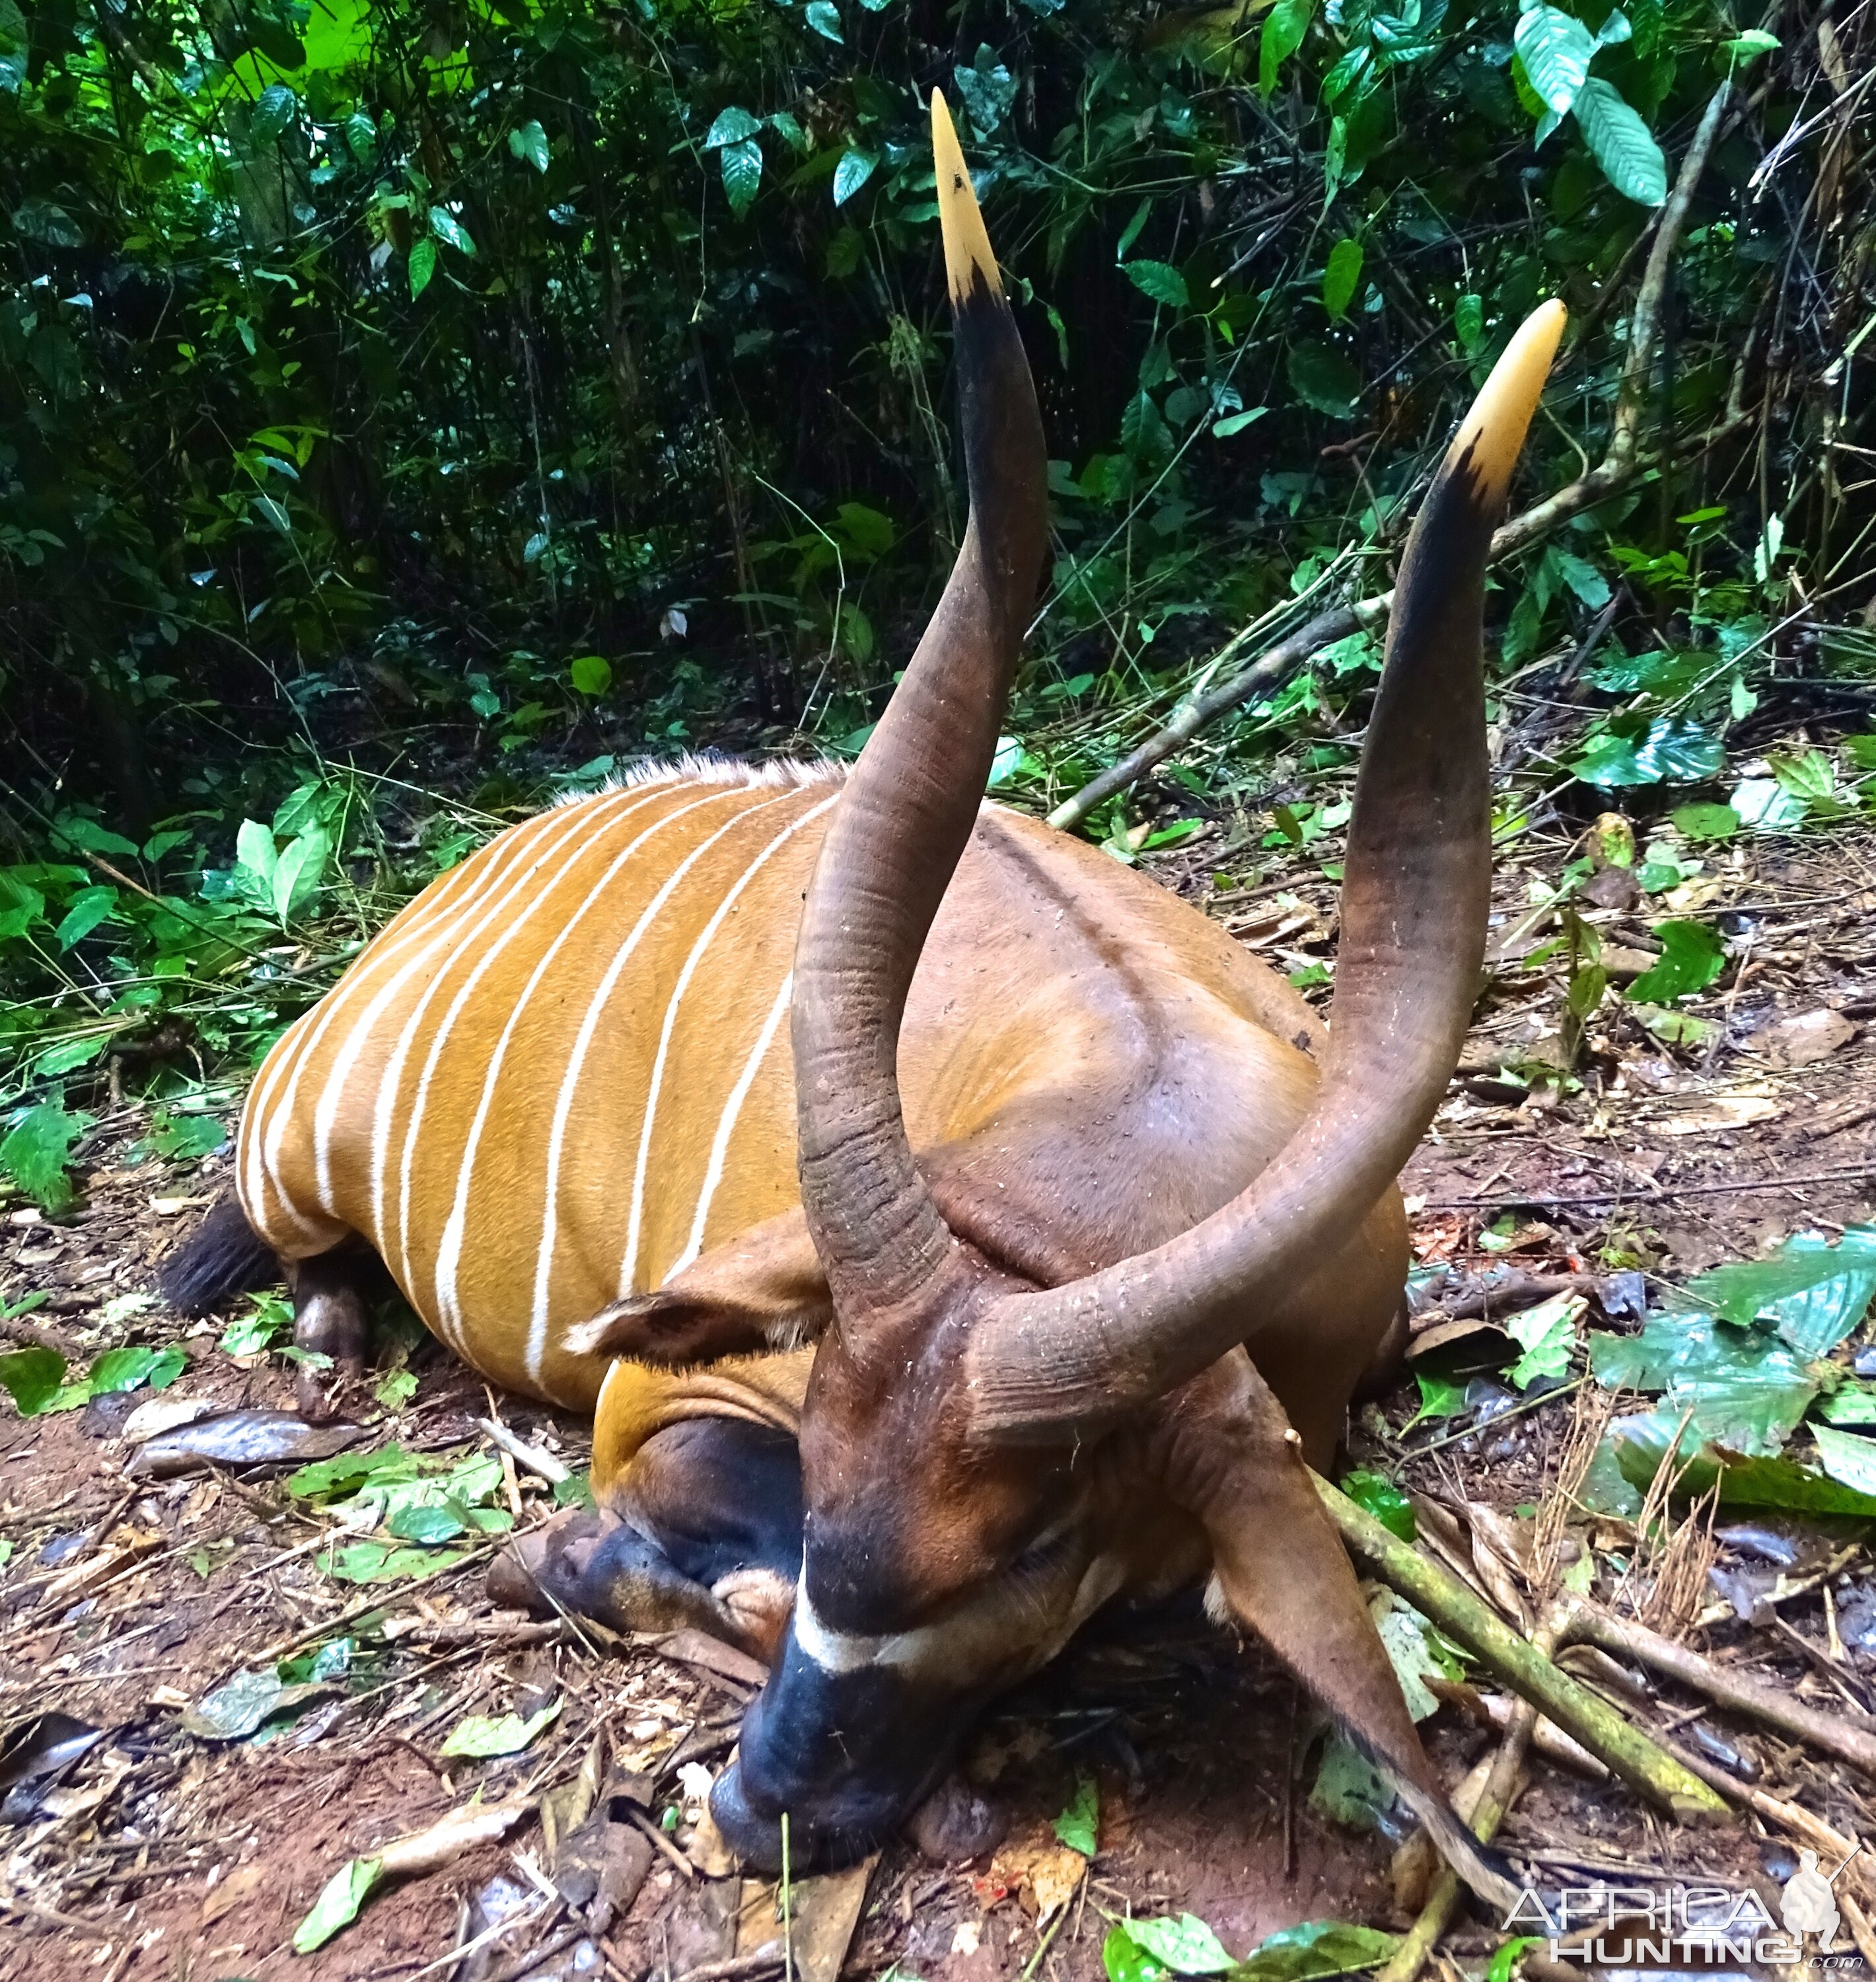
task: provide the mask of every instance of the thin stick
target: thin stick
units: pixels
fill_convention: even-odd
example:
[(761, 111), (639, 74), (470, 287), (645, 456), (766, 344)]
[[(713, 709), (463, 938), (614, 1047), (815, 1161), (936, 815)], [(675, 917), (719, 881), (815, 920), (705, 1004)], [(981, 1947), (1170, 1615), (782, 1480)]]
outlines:
[(1654, 1186), (1647, 1193), (1631, 1194), (1618, 1188), (1586, 1195), (1558, 1196), (1513, 1193), (1491, 1196), (1425, 1201), (1421, 1208), (1428, 1211), (1491, 1210), (1513, 1207), (1536, 1210), (1568, 1209), (1622, 1204), (1651, 1204), (1661, 1200), (1764, 1192), (1860, 1180), (1876, 1174), (1876, 1159), (1829, 1170), (1780, 1177), (1756, 1177), (1729, 1183), (1678, 1186)]
[(1537, 1707), (1653, 1804), (1680, 1821), (1715, 1820), (1728, 1814), (1727, 1803), (1678, 1760), (1504, 1623), (1483, 1600), (1409, 1543), (1405, 1543), (1329, 1483), (1317, 1476), (1317, 1491), (1345, 1541), (1375, 1575), (1472, 1653), (1510, 1689)]

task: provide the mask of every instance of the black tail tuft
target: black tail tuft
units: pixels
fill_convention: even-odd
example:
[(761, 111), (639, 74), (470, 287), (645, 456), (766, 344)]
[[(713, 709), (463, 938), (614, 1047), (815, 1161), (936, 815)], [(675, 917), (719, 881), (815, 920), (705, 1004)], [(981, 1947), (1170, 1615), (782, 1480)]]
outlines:
[(217, 1201), (193, 1234), (163, 1260), (157, 1274), (158, 1290), (172, 1306), (189, 1316), (203, 1314), (232, 1295), (266, 1286), (280, 1277), (278, 1263), (272, 1250), (254, 1230), (232, 1192)]

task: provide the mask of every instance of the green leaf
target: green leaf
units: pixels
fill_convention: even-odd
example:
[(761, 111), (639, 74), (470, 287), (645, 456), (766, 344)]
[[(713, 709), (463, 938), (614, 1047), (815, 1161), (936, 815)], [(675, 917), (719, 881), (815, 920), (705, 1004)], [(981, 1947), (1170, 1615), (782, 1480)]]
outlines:
[(1695, 782), (1716, 776), (1724, 765), (1724, 747), (1717, 738), (1691, 719), (1677, 716), (1657, 718), (1638, 740), (1608, 735), (1592, 738), (1571, 768), (1574, 776), (1603, 788), (1646, 785), (1666, 782)]
[(1782, 45), (1778, 37), (1764, 30), (1754, 28), (1721, 43), (1721, 52), (1743, 65), (1778, 49)]
[(473, 257), (478, 251), (471, 238), (455, 217), (442, 205), (432, 205), (428, 211), (428, 222), (432, 235), (466, 257)]
[(1359, 1830), (1371, 1830), (1396, 1800), (1392, 1787), (1338, 1729), (1332, 1728), (1325, 1740), (1321, 1762), (1310, 1797), (1311, 1806), (1338, 1824)]
[(330, 849), (330, 839), (324, 829), (315, 825), (298, 836), (278, 857), (272, 881), (271, 905), (282, 925), (309, 906), (316, 893)]
[(415, 1373), (408, 1370), (395, 1370), (386, 1373), (375, 1386), (373, 1394), (377, 1402), (388, 1410), (399, 1410), (407, 1405), (418, 1389), (418, 1380)]
[(1341, 319), (1345, 315), (1359, 283), (1365, 257), (1361, 242), (1347, 236), (1337, 242), (1329, 254), (1324, 279), (1322, 294), (1325, 310), (1331, 321)]
[(1483, 335), (1484, 309), (1482, 297), (1469, 292), (1458, 297), (1454, 309), (1454, 336), (1462, 352), (1468, 356), (1475, 350)]
[(1105, 1938), (1102, 1947), (1103, 1968), (1108, 1982), (1168, 1982), (1173, 1972), (1133, 1939), (1130, 1930), (1135, 1923), (1116, 1920)]
[(1417, 1721), (1429, 1718), (1438, 1710), (1438, 1700), (1424, 1683), (1428, 1677), (1444, 1677), (1444, 1667), (1428, 1645), (1427, 1622), (1413, 1607), (1390, 1591), (1382, 1590), (1377, 1593), (1370, 1607), (1371, 1617), (1394, 1668), (1410, 1714)]
[(387, 1530), (395, 1537), (425, 1545), (438, 1545), (454, 1540), (467, 1532), (471, 1524), (466, 1510), (453, 1510), (447, 1505), (415, 1505), (401, 1507), (389, 1517)]
[(1764, 1315), (1776, 1318), (1781, 1336), (1808, 1359), (1822, 1356), (1855, 1331), (1876, 1290), (1876, 1228), (1849, 1227), (1836, 1247), (1811, 1234), (1796, 1235), (1768, 1259), (1730, 1263), (1695, 1277), (1684, 1290), (1688, 1300), (1736, 1325), (1747, 1326)]
[(841, 206), (870, 179), (878, 165), (881, 153), (850, 148), (841, 157), (834, 175), (832, 195), (835, 205)]
[(1134, 1919), (1121, 1924), (1131, 1940), (1165, 1969), (1181, 1974), (1200, 1976), (1223, 1974), (1233, 1968), (1234, 1960), (1207, 1923), (1188, 1912), (1176, 1918)]
[(298, 1498), (330, 1500), (349, 1495), (375, 1477), (391, 1476), (405, 1480), (413, 1476), (415, 1463), (413, 1457), (394, 1442), (374, 1452), (344, 1453), (308, 1463), (287, 1476), (284, 1483), (289, 1494)]
[(561, 1714), (564, 1702), (557, 1700), (525, 1720), (512, 1713), (498, 1717), (469, 1716), (459, 1723), (445, 1741), (439, 1751), (441, 1758), (491, 1759), (521, 1752)]
[(1587, 1306), (1582, 1297), (1566, 1293), (1507, 1317), (1501, 1325), (1524, 1352), (1509, 1371), (1509, 1380), (1521, 1391), (1540, 1377), (1566, 1378), (1576, 1337), (1576, 1323)]
[(1542, 1937), (1515, 1937), (1502, 1943), (1494, 1954), (1486, 1970), (1484, 1982), (1512, 1982), (1513, 1976), (1524, 1956), (1534, 1948), (1544, 1945)]
[(132, 1390), (148, 1382), (152, 1388), (164, 1388), (179, 1375), (186, 1362), (182, 1350), (172, 1345), (160, 1351), (147, 1347), (124, 1346), (105, 1351), (95, 1360), (85, 1379), (86, 1386), (92, 1396)]
[(1532, 91), (1554, 112), (1561, 116), (1571, 110), (1588, 77), (1597, 44), (1585, 25), (1556, 7), (1541, 4), (1521, 13), (1514, 34), (1514, 45)]
[(595, 698), (605, 694), (611, 684), (612, 672), (609, 662), (603, 656), (591, 654), (577, 657), (570, 663), (569, 676), (572, 686), (578, 693)]
[(988, 44), (980, 43), (971, 66), (956, 65), (953, 77), (972, 125), (980, 135), (987, 138), (1000, 125), (1014, 104), (1018, 87), (1015, 78)]
[(1725, 966), (1725, 952), (1718, 932), (1704, 923), (1684, 919), (1654, 924), (1653, 933), (1663, 944), (1661, 959), (1629, 986), (1624, 996), (1631, 1002), (1665, 1004), (1703, 989), (1720, 976)]
[(226, 1125), (214, 1116), (200, 1113), (174, 1116), (162, 1111), (152, 1118), (152, 1129), (145, 1140), (151, 1151), (167, 1160), (195, 1161), (224, 1147), (228, 1139)]
[(1834, 1480), (1862, 1494), (1876, 1498), (1876, 1440), (1833, 1430), (1822, 1424), (1811, 1427), (1825, 1470)]
[(48, 1346), (32, 1345), (0, 1354), (0, 1387), (8, 1391), (21, 1417), (37, 1416), (49, 1409), (63, 1384), (67, 1366), (63, 1355)]
[(1783, 1446), (1817, 1395), (1818, 1384), (1806, 1361), (1756, 1329), (1740, 1329), (1706, 1314), (1651, 1314), (1636, 1337), (1595, 1335), (1591, 1343), (1591, 1366), (1602, 1386), (1664, 1393), (1663, 1410), (1676, 1419), (1689, 1413), (1688, 1437), (1694, 1443), (1708, 1440), (1748, 1456), (1774, 1453)]
[(1339, 352), (1318, 342), (1293, 343), (1288, 354), (1285, 369), (1291, 385), (1302, 403), (1330, 418), (1344, 421), (1352, 418), (1361, 389), (1360, 375), (1350, 360)]
[(276, 140), (292, 122), (298, 104), (295, 91), (285, 84), (276, 82), (264, 89), (251, 112), (248, 122), (250, 135), (257, 144)]
[(348, 117), (345, 126), (347, 143), (355, 160), (361, 165), (368, 167), (375, 162), (378, 148), (378, 132), (375, 121), (368, 113), (358, 110)]
[(815, 32), (831, 42), (841, 45), (845, 40), (838, 10), (833, 0), (811, 0), (804, 14), (807, 25)]
[(1230, 1982), (1316, 1982), (1316, 1978), (1374, 1970), (1389, 1961), (1400, 1945), (1399, 1937), (1374, 1928), (1342, 1922), (1313, 1920), (1273, 1934), (1231, 1972)]
[(1405, 1494), (1385, 1475), (1368, 1470), (1358, 1470), (1348, 1473), (1340, 1483), (1341, 1490), (1403, 1541), (1412, 1542), (1416, 1537), (1416, 1525), (1412, 1508)]
[(89, 1125), (89, 1117), (67, 1111), (58, 1103), (46, 1103), (28, 1109), (0, 1143), (0, 1170), (47, 1213), (62, 1210), (72, 1203), (74, 1196), (66, 1170), (72, 1147)]
[(352, 1860), (334, 1874), (292, 1938), (295, 1952), (304, 1954), (314, 1952), (355, 1920), (365, 1900), (382, 1878), (383, 1866), (380, 1858), (369, 1857)]
[(509, 131), (507, 141), (511, 154), (517, 159), (531, 164), (539, 173), (545, 174), (549, 168), (549, 147), (545, 133), (538, 120), (530, 120), (518, 128)]
[[(1678, 1497), (1691, 1500), (1718, 1486), (1721, 1505), (1770, 1508), (1804, 1513), (1876, 1518), (1876, 1495), (1864, 1493), (1784, 1456), (1744, 1456), (1708, 1446), (1694, 1448), (1691, 1439), (1684, 1441), (1678, 1461), (1686, 1466), (1676, 1490)], [(1662, 1465), (1680, 1419), (1668, 1410), (1621, 1419), (1610, 1428), (1616, 1460), (1624, 1479), (1645, 1490)]]
[(238, 1673), (222, 1686), (211, 1691), (183, 1713), (180, 1723), (184, 1730), (198, 1739), (228, 1741), (246, 1739), (275, 1715), (302, 1704), (314, 1696), (332, 1690), (322, 1676), (318, 1682), (284, 1683), (278, 1668), (270, 1667)]
[(408, 272), (410, 293), (413, 300), (420, 297), (434, 275), (438, 256), (435, 241), (426, 236), (413, 243), (408, 256)]
[(1665, 158), (1644, 122), (1608, 82), (1593, 76), (1582, 84), (1572, 106), (1580, 130), (1610, 182), (1624, 196), (1650, 208), (1661, 205), (1667, 199), (1668, 182)]
[(117, 917), (118, 896), (115, 887), (100, 885), (82, 889), (72, 897), (55, 933), (61, 950), (68, 950), (102, 923)]
[(1269, 409), (1265, 406), (1257, 406), (1232, 414), (1216, 421), (1211, 429), (1214, 439), (1228, 439), (1242, 431), (1267, 413)]
[(252, 1312), (232, 1321), (223, 1332), (218, 1346), (222, 1352), (232, 1356), (250, 1356), (266, 1351), (277, 1336), (292, 1326), (292, 1311), (285, 1300), (276, 1294), (251, 1295)]
[(1267, 99), (1275, 90), (1282, 63), (1301, 48), (1315, 11), (1315, 0), (1277, 0), (1265, 18), (1260, 42), (1258, 88)]
[(557, 1508), (575, 1505), (591, 1510), (595, 1505), (591, 1488), (589, 1473), (578, 1473), (555, 1483), (551, 1496)]
[(1677, 808), (1670, 814), (1671, 822), (1684, 838), (1694, 844), (1725, 841), (1734, 836), (1741, 829), (1740, 818), (1730, 806), (1710, 803), (1692, 804)]
[(1135, 288), (1161, 305), (1182, 309), (1189, 305), (1189, 295), (1185, 279), (1178, 269), (1164, 262), (1143, 259), (1122, 265), (1123, 272)]
[(1465, 1386), (1445, 1376), (1424, 1369), (1414, 1371), (1421, 1400), (1420, 1407), (1402, 1429), (1404, 1433), (1424, 1420), (1441, 1420), (1462, 1414), (1466, 1410)]
[(748, 111), (737, 105), (730, 105), (718, 113), (703, 142), (703, 150), (718, 149), (755, 137), (761, 128), (761, 122)]
[(452, 1567), (462, 1559), (462, 1551), (432, 1551), (420, 1545), (394, 1549), (380, 1543), (366, 1542), (348, 1546), (332, 1558), (318, 1557), (318, 1567), (338, 1580), (361, 1584), (427, 1577)]
[(1099, 1802), (1098, 1786), (1093, 1777), (1084, 1773), (1078, 1776), (1074, 1796), (1068, 1805), (1055, 1820), (1054, 1834), (1062, 1844), (1091, 1860), (1098, 1850)]
[(722, 182), (732, 214), (740, 216), (753, 203), (759, 189), (763, 169), (762, 155), (759, 144), (752, 138), (723, 147), (719, 154)]

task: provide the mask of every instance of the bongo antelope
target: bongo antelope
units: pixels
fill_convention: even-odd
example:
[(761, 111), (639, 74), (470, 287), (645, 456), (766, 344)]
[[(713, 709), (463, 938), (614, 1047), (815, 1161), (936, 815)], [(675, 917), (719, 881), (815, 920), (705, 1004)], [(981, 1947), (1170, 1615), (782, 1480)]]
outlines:
[(1489, 870), (1480, 623), (1486, 548), (1563, 324), (1552, 303), (1519, 330), (1452, 442), (1408, 541), (1349, 830), (1331, 1031), (1282, 983), (1170, 893), (981, 796), (1046, 544), (1046, 453), (1028, 368), (946, 110), (934, 96), (934, 138), (971, 510), (964, 545), (930, 628), (853, 770), (678, 763), (508, 830), (410, 903), (268, 1058), (249, 1097), (236, 1153), (238, 1196), (168, 1275), (178, 1301), (203, 1305), (262, 1243), (285, 1266), (302, 1341), (356, 1370), (364, 1352), (359, 1260), (375, 1251), (432, 1330), (491, 1381), (595, 1416), (594, 1513), (569, 1513), (528, 1536), (492, 1578), (499, 1596), (553, 1601), (621, 1627), (695, 1623), (760, 1653), (771, 1668), (712, 1801), (719, 1827), (752, 1860), (773, 1865), (786, 1812), (797, 1860), (866, 1849), (934, 1789), (981, 1704), (1047, 1661), (1099, 1606), (1205, 1581), (1212, 1610), (1258, 1633), (1392, 1774), (1450, 1859), (1484, 1891), (1501, 1889), (1448, 1808), (1305, 1465), (1328, 1462), (1354, 1386), (1400, 1310), (1408, 1244), (1395, 1176), (1430, 1119), (1458, 1058), (1483, 952)]

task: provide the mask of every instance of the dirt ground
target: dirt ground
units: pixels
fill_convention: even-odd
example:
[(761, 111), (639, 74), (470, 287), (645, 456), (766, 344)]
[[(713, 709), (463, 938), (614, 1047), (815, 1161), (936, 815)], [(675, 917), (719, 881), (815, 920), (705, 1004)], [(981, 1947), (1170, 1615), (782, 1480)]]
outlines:
[[(348, 1585), (315, 1566), (323, 1525), (264, 1473), (127, 1480), (122, 1424), (145, 1390), (23, 1421), (0, 1403), (0, 1536), (14, 1546), (0, 1579), (0, 1729), (55, 1711), (102, 1733), (45, 1795), (0, 1812), (0, 1978), (122, 1982), (585, 1974), (724, 1981), (763, 1972), (765, 1894), (691, 1875), (687, 1764), (720, 1766), (750, 1687), (708, 1645), (601, 1645), (490, 1610), (479, 1557), (421, 1584)], [(1461, 1270), (1507, 1260), (1536, 1273), (1684, 1274), (1763, 1250), (1791, 1232), (1870, 1220), (1876, 1145), (1876, 840), (1761, 839), (1713, 856), (1704, 901), (1744, 962), (1691, 1009), (1717, 1023), (1699, 1048), (1664, 1047), (1627, 1016), (1591, 1021), (1576, 1089), (1533, 1104), (1501, 1076), (1504, 1059), (1541, 1058), (1559, 1013), (1560, 981), (1522, 966), (1531, 880), (1558, 872), (1571, 843), (1566, 828), (1516, 843), (1499, 866), (1497, 973), (1448, 1104), (1405, 1180), (1422, 1261)], [(1107, 1914), (1197, 1913), (1239, 1954), (1274, 1929), (1311, 1919), (1404, 1925), (1387, 1837), (1341, 1829), (1310, 1807), (1309, 1708), (1265, 1659), (1206, 1624), (1195, 1607), (1103, 1623), (981, 1730), (971, 1773), (1010, 1811), (1011, 1843), (1042, 1849), (1084, 1774), (1099, 1787), (1099, 1850), (1040, 1960), (1033, 1886), (890, 1847), (867, 1877), (857, 1928), (814, 1982), (888, 1970), (938, 1982), (1095, 1977)], [(51, 1293), (32, 1320), (82, 1357), (120, 1340), (183, 1342), (190, 1360), (173, 1392), (228, 1406), (290, 1407), (293, 1374), (275, 1358), (230, 1359), (217, 1346), (222, 1323), (185, 1326), (158, 1309), (107, 1320), (221, 1184), (225, 1157), (185, 1168), (125, 1161), (142, 1113), (127, 1106), (101, 1123), (85, 1150), (82, 1207), (55, 1225), (19, 1210), (0, 1230), (0, 1295)], [(352, 1927), (309, 1957), (292, 1952), (291, 1934), (339, 1866), (480, 1796), (491, 1806), (573, 1779), (602, 1728), (611, 1772), (598, 1807), (602, 1844), (641, 1883), (595, 1934), (549, 1880), (554, 1854), (536, 1817), (438, 1870), (381, 1888)], [(1629, 1797), (1540, 1762), (1500, 1841), (1544, 1884), (1603, 1872), (1786, 1877), (1791, 1854), (1750, 1820), (1719, 1830), (1675, 1830)], [(1401, 1437), (1417, 1396), (1408, 1374), (1352, 1430), (1351, 1453), (1448, 1507), (1480, 1501), (1506, 1512), (1544, 1497), (1582, 1393), (1571, 1390), (1482, 1430), (1425, 1425)], [(1281, 969), (1331, 953), (1334, 887), (1312, 863), (1218, 889), (1214, 869), (1245, 870), (1219, 827), (1158, 869)], [(438, 1350), (424, 1348), (415, 1396), (373, 1435), (429, 1451), (475, 1446), (488, 1412), (578, 1469), (585, 1427), (498, 1398)], [(1639, 1717), (1744, 1750), (1764, 1788), (1866, 1836), (1869, 1784), (1664, 1683)], [(212, 1741), (183, 1731), (182, 1710), (233, 1673), (346, 1635), (357, 1648), (348, 1683), (245, 1740)], [(1785, 1605), (1783, 1635), (1722, 1621), (1698, 1642), (1823, 1706), (1867, 1715), (1876, 1658), (1853, 1647), (1837, 1680), (1819, 1670), (1820, 1597)], [(557, 1699), (560, 1716), (523, 1753), (486, 1763), (440, 1758), (441, 1740), (465, 1712), (528, 1713)], [(1808, 1064), (1780, 1064), (1764, 1027), (1827, 1008), (1841, 1016), (1831, 1051)], [(1491, 1736), (1450, 1708), (1428, 1725), (1434, 1755), (1454, 1778), (1488, 1749)], [(1647, 946), (1650, 907), (1598, 913), (1604, 944)], [(61, 1570), (95, 1559), (117, 1571), (70, 1601), (45, 1595)], [(450, 1952), (508, 1906), (521, 1922), (457, 1970)], [(547, 1490), (523, 1469), (504, 1484), (525, 1523), (552, 1511)], [(1466, 1923), (1444, 1944), (1471, 1969), (1499, 1937)], [(675, 1844), (633, 1820), (631, 1796), (652, 1812), (679, 1806)], [(1837, 1580), (1838, 1610), (1863, 1590), (1861, 1557)]]

